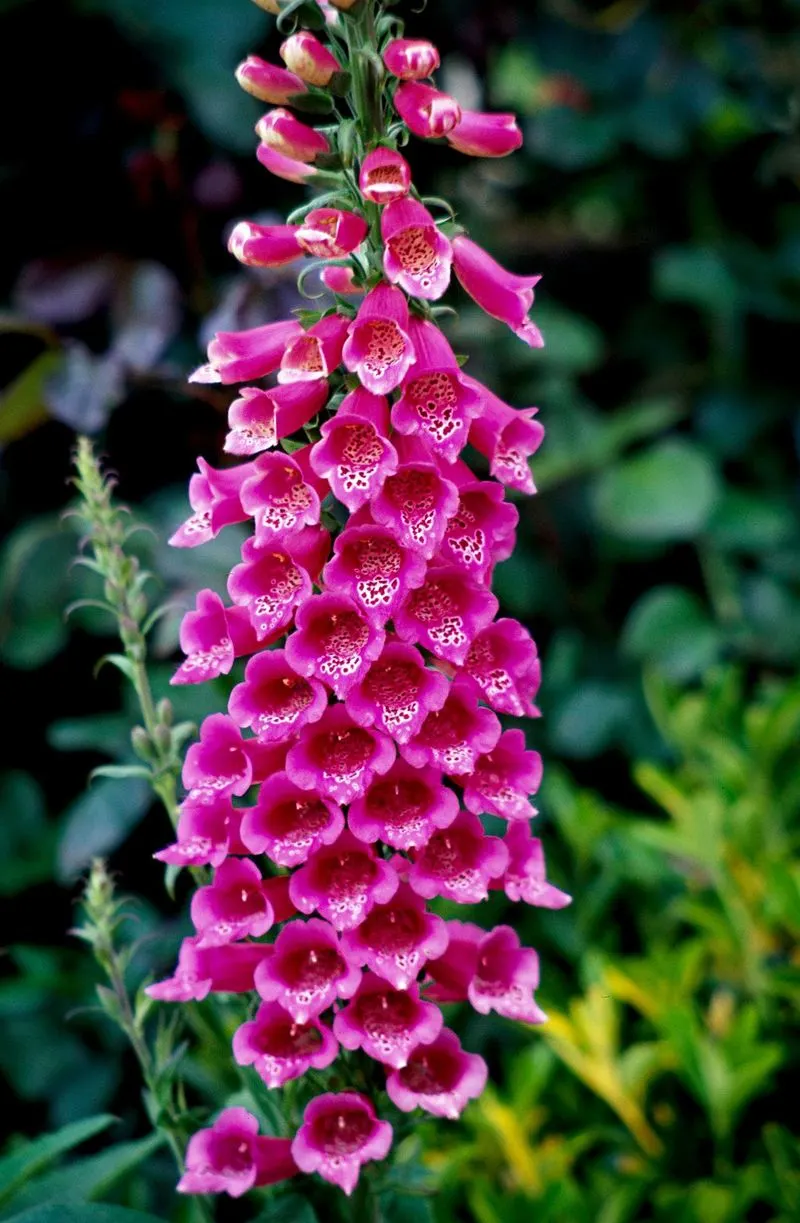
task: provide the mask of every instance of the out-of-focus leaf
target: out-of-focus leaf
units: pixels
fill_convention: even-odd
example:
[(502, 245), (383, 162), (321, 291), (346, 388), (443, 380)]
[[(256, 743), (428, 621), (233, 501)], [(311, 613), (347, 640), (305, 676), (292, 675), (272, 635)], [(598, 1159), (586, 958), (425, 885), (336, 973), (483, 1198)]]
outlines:
[(548, 301), (535, 305), (533, 313), (537, 324), (545, 337), (546, 345), (540, 359), (544, 367), (568, 370), (573, 374), (583, 373), (595, 367), (602, 358), (604, 347), (602, 331), (591, 321)]
[(709, 459), (701, 449), (687, 440), (677, 438), (665, 441), (611, 468), (599, 477), (594, 496), (595, 511), (601, 525), (612, 534), (633, 540), (663, 543), (690, 538), (704, 529), (720, 497), (719, 479)]
[(564, 699), (548, 710), (548, 720), (551, 744), (564, 755), (580, 758), (586, 758), (597, 755), (612, 745), (631, 711), (630, 697), (619, 685), (597, 681), (587, 681), (579, 686)]
[(723, 495), (708, 524), (708, 533), (714, 544), (723, 549), (758, 554), (780, 546), (800, 532), (800, 519), (788, 503), (780, 502), (765, 496), (729, 488)]
[(661, 252), (656, 259), (654, 273), (654, 285), (657, 295), (665, 299), (685, 301), (704, 309), (713, 311), (730, 312), (740, 304), (740, 288), (721, 253), (713, 248), (695, 247), (673, 247)]
[(5, 1203), (16, 1191), (21, 1184), (43, 1171), (59, 1157), (109, 1127), (116, 1119), (107, 1113), (63, 1126), (58, 1132), (41, 1136), (0, 1159), (0, 1203)]
[(62, 529), (58, 518), (44, 517), (26, 522), (10, 535), (0, 556), (0, 658), (10, 665), (25, 669), (39, 666), (55, 655), (64, 643), (68, 634), (62, 611), (67, 599), (70, 564), (75, 539)]
[(124, 783), (108, 778), (101, 778), (73, 803), (62, 816), (58, 856), (58, 876), (62, 882), (71, 882), (88, 866), (93, 857), (108, 855), (120, 845), (145, 814), (152, 800), (150, 788), (146, 780), (131, 778)]
[(75, 1160), (69, 1164), (35, 1179), (16, 1195), (10, 1208), (0, 1215), (0, 1219), (6, 1219), (27, 1208), (52, 1203), (88, 1202), (104, 1193), (136, 1168), (164, 1143), (164, 1134), (156, 1133), (143, 1139), (115, 1145), (97, 1155)]
[(255, 1218), (254, 1223), (318, 1223), (318, 1217), (310, 1203), (298, 1194), (291, 1193), (277, 1197), (269, 1203), (261, 1213)]
[(571, 108), (563, 106), (555, 106), (537, 115), (530, 125), (530, 134), (525, 145), (532, 154), (564, 170), (574, 170), (596, 165), (604, 160), (615, 150), (620, 134), (620, 125), (617, 117), (608, 113), (582, 114)]
[(663, 586), (650, 591), (641, 598), (632, 610), (623, 629), (622, 648), (639, 661), (653, 662), (675, 680), (687, 679), (701, 673), (714, 661), (721, 643), (721, 635), (696, 596), (682, 587)]
[(130, 719), (123, 713), (104, 713), (78, 718), (63, 719), (50, 725), (47, 731), (48, 742), (59, 751), (97, 751), (112, 757), (128, 750), (130, 739)]
[(47, 878), (52, 871), (54, 832), (46, 817), (44, 796), (39, 785), (33, 777), (21, 771), (14, 771), (0, 775), (0, 895), (12, 895)]
[(113, 352), (99, 355), (92, 352), (80, 341), (70, 340), (65, 347), (62, 360), (48, 381), (45, 392), (46, 401), (51, 414), (57, 419), (81, 432), (94, 433), (103, 427), (111, 411), (122, 399), (125, 387), (123, 366)]
[(62, 359), (61, 354), (54, 350), (47, 350), (39, 355), (0, 395), (0, 443), (9, 443), (31, 431), (49, 417), (45, 395), (45, 389), (49, 378), (58, 367)]
[(165, 1221), (153, 1215), (117, 1206), (102, 1204), (74, 1204), (51, 1203), (35, 1207), (9, 1217), (9, 1223), (165, 1223)]
[(153, 261), (141, 261), (134, 266), (115, 296), (112, 313), (112, 321), (115, 329), (110, 352), (124, 367), (140, 374), (149, 371), (179, 329), (181, 318), (178, 282), (173, 274), (160, 264)]

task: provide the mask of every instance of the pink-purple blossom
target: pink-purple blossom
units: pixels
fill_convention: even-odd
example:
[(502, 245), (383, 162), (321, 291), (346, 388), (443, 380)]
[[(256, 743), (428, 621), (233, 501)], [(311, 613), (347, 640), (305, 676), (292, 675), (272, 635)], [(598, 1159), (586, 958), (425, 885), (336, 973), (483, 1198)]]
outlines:
[(478, 1098), (485, 1086), (488, 1072), (485, 1061), (478, 1055), (464, 1051), (455, 1033), (445, 1028), (433, 1043), (418, 1046), (412, 1053), (406, 1066), (391, 1073), (387, 1079), (386, 1088), (391, 1100), (401, 1111), (410, 1112), (418, 1107), (437, 1117), (457, 1119), (470, 1099)]
[(363, 976), (358, 992), (335, 1017), (333, 1028), (337, 1040), (348, 1050), (361, 1049), (372, 1058), (395, 1069), (404, 1067), (416, 1046), (430, 1044), (438, 1036), (443, 1024), (442, 1012), (437, 1005), (421, 1000), (418, 986), (413, 984), (403, 990), (392, 988), (384, 978), (368, 973)]
[(272, 947), (262, 949), (263, 956), (255, 972), (255, 985), (261, 998), (269, 1002), (277, 1000), (298, 1023), (306, 1023), (328, 1009), (337, 998), (349, 998), (356, 992), (361, 980), (362, 973), (344, 957), (336, 931), (326, 922), (315, 918), (306, 922), (294, 920), (283, 927)]
[(236, 1062), (243, 1066), (252, 1065), (267, 1087), (275, 1088), (306, 1073), (309, 1069), (325, 1070), (338, 1056), (338, 1042), (328, 1026), (313, 1018), (301, 1024), (277, 1001), (262, 1002), (253, 1019), (241, 1025), (233, 1035), (233, 1051)]
[(298, 1167), (306, 1173), (316, 1172), (326, 1180), (337, 1185), (349, 1196), (357, 1184), (362, 1164), (385, 1158), (392, 1143), (392, 1129), (389, 1123), (378, 1119), (372, 1103), (364, 1096), (351, 1091), (337, 1094), (330, 1093), (315, 1097), (306, 1107), (303, 1123), (293, 1140), (291, 1150)]
[(252, 1188), (276, 1183), (294, 1176), (299, 1169), (291, 1153), (291, 1140), (258, 1136), (258, 1119), (242, 1107), (232, 1107), (222, 1111), (212, 1127), (198, 1131), (191, 1138), (187, 1147), (184, 1173), (177, 1186), (179, 1192), (190, 1194), (227, 1193), (235, 1199)]

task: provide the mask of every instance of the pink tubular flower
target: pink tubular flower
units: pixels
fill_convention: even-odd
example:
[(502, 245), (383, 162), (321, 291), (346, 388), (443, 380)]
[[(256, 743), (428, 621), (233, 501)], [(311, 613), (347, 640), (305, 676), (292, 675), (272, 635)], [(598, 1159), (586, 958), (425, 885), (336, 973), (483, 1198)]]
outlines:
[(425, 578), (426, 565), (419, 556), (405, 549), (401, 541), (397, 540), (390, 529), (372, 524), (347, 526), (336, 540), (333, 557), (324, 570), (324, 582), (330, 590), (349, 595), (372, 621), (381, 626), (394, 615), (398, 607), (411, 591), (422, 585)]
[(243, 853), (247, 850), (238, 835), (243, 812), (233, 807), (230, 796), (222, 794), (214, 794), (211, 802), (187, 803), (182, 804), (177, 830), (177, 841), (173, 844), (153, 855), (158, 860), (178, 867), (208, 865), (218, 867), (230, 853)]
[(398, 460), (396, 450), (388, 439), (389, 423), (388, 407), (385, 400), (360, 387), (345, 397), (334, 416), (322, 425), (320, 441), (310, 451), (311, 467), (321, 477), (327, 479), (334, 494), (352, 513), (373, 499), (379, 491), (387, 477), (397, 470)]
[(501, 925), (485, 935), (478, 946), (477, 967), (468, 989), (469, 1001), (480, 1014), (488, 1014), (491, 1010), (506, 1018), (533, 1024), (545, 1022), (547, 1017), (535, 1002), (534, 993), (539, 983), (539, 963), (537, 953), (532, 949), (521, 947), (519, 937), (511, 927)]
[(172, 684), (198, 683), (230, 672), (235, 658), (254, 653), (258, 646), (258, 639), (245, 610), (237, 607), (225, 607), (219, 595), (208, 589), (198, 591), (195, 611), (187, 612), (182, 621), (179, 633), (180, 647), (187, 657), (170, 680)]
[(234, 688), (229, 699), (229, 713), (238, 726), (251, 728), (263, 743), (284, 742), (293, 732), (321, 717), (327, 705), (327, 695), (321, 683), (311, 678), (302, 678), (293, 667), (285, 649), (262, 651), (251, 659), (246, 666), (244, 682)]
[(231, 404), (228, 414), (229, 432), (223, 445), (226, 452), (237, 455), (251, 456), (276, 446), (278, 441), (300, 429), (322, 409), (328, 397), (328, 386), (323, 380), (293, 383), (264, 390), (252, 387), (242, 387), (238, 398)]
[(504, 157), (521, 147), (523, 141), (522, 134), (517, 125), (515, 115), (507, 113), (490, 113), (462, 110), (461, 119), (447, 135), (448, 143), (458, 151), (471, 156), (482, 157)]
[(421, 896), (428, 899), (438, 896), (464, 904), (475, 904), (487, 899), (490, 881), (502, 876), (508, 862), (508, 850), (499, 838), (487, 836), (479, 819), (470, 813), (462, 811), (448, 828), (436, 832), (418, 854), (409, 873), (409, 885)]
[(384, 632), (370, 621), (353, 601), (345, 596), (324, 592), (305, 601), (296, 615), (294, 632), (287, 640), (287, 656), (296, 672), (307, 677), (314, 676), (330, 688), (342, 700), (353, 686), (361, 680), (383, 648)]
[(364, 726), (375, 726), (392, 737), (397, 744), (404, 744), (418, 733), (427, 715), (443, 706), (450, 686), (449, 681), (439, 672), (425, 667), (424, 659), (415, 648), (396, 641), (390, 641), (384, 647), (379, 657), (349, 692), (346, 699), (347, 708), (354, 720)]
[[(312, 581), (318, 571), (313, 555), (304, 555), (304, 535), (293, 537), (291, 550), (285, 545), (261, 548), (251, 539), (246, 540), (242, 549), (243, 563), (234, 567), (228, 579), (228, 590), (234, 602), (246, 607), (252, 624), (260, 639), (265, 640), (284, 630), (293, 618), (295, 609), (302, 599), (311, 593)], [(311, 532), (316, 548), (329, 547), (329, 536), (320, 528)]]
[(355, 723), (342, 705), (333, 705), (328, 708), (320, 721), (301, 730), (298, 741), (288, 751), (286, 766), (287, 775), (302, 789), (315, 790), (339, 803), (348, 803), (363, 794), (375, 774), (383, 775), (390, 768), (395, 756), (394, 746), (388, 738), (372, 729), (362, 728)]
[(321, 268), (320, 278), (325, 287), (335, 294), (344, 295), (361, 295), (365, 292), (363, 286), (354, 282), (354, 269), (350, 266), (343, 266), (331, 265)]
[(439, 454), (449, 463), (454, 463), (466, 443), (471, 420), (481, 412), (480, 399), (474, 388), (462, 376), (455, 356), (445, 337), (434, 323), (413, 318), (409, 325), (409, 334), (416, 357), (416, 363), (406, 376), (401, 397), (392, 408), (392, 423), (400, 433), (418, 435), (427, 443), (433, 453)]
[(383, 206), (408, 196), (411, 186), (411, 170), (405, 158), (395, 150), (381, 146), (370, 151), (362, 161), (359, 176), (359, 188), (364, 198), (377, 205)]
[(541, 276), (519, 276), (507, 271), (484, 250), (462, 233), (453, 240), (452, 248), (455, 273), (463, 288), (487, 314), (507, 324), (516, 335), (531, 347), (542, 347), (544, 342), (539, 329), (527, 318), (533, 303), (535, 287)]
[(243, 506), (255, 521), (255, 539), (258, 546), (265, 547), (285, 541), (302, 530), (304, 526), (314, 526), (319, 522), (320, 500), (317, 491), (305, 482), (303, 472), (297, 459), (281, 452), (262, 453), (252, 464), (249, 477), (242, 486), (241, 497)]
[(427, 960), (442, 955), (447, 945), (447, 929), (444, 920), (428, 911), (424, 901), (406, 883), (401, 883), (393, 899), (387, 905), (376, 905), (358, 927), (342, 933), (342, 951), (350, 964), (359, 967), (365, 965), (375, 974), (388, 981), (397, 989), (407, 989), (416, 978)]
[(506, 558), (513, 551), (514, 534), (519, 515), (515, 507), (505, 502), (503, 488), (494, 482), (472, 480), (460, 487), (458, 509), (448, 523), (441, 550), (442, 559), (457, 565), (481, 581), (487, 580), (495, 563)]
[(407, 127), (417, 136), (426, 139), (447, 136), (460, 122), (462, 113), (460, 105), (454, 98), (430, 86), (413, 81), (406, 81), (396, 89), (393, 100), (395, 108)]
[(411, 592), (394, 617), (395, 630), (404, 641), (420, 644), (440, 658), (457, 666), (463, 665), (474, 636), (491, 622), (498, 608), (497, 598), (488, 590), (474, 583), (460, 570), (453, 567), (430, 567), (423, 586)]
[(328, 1027), (313, 1019), (300, 1024), (276, 1001), (262, 1003), (254, 1019), (241, 1025), (233, 1035), (233, 1053), (238, 1065), (252, 1065), (268, 1088), (275, 1088), (306, 1073), (309, 1069), (324, 1070), (335, 1060), (338, 1053), (338, 1043)]
[(351, 1091), (337, 1094), (330, 1093), (315, 1097), (306, 1107), (303, 1123), (292, 1142), (291, 1150), (298, 1167), (306, 1173), (317, 1172), (324, 1179), (339, 1186), (349, 1197), (356, 1186), (362, 1165), (372, 1160), (385, 1159), (392, 1142), (392, 1125), (377, 1118), (372, 1103), (364, 1096)]
[(310, 163), (319, 155), (330, 152), (330, 143), (324, 134), (298, 120), (289, 110), (277, 108), (264, 115), (258, 122), (255, 129), (260, 141), (277, 152), (293, 160)]
[(545, 858), (541, 840), (532, 836), (529, 824), (525, 821), (519, 820), (510, 824), (504, 840), (509, 852), (509, 863), (502, 880), (502, 885), (508, 898), (512, 901), (523, 901), (529, 905), (550, 909), (561, 909), (571, 903), (571, 896), (547, 881)]
[(256, 151), (256, 156), (261, 165), (274, 176), (293, 183), (303, 184), (314, 178), (318, 173), (317, 169), (310, 163), (287, 156), (270, 145), (260, 144)]
[(344, 830), (335, 843), (318, 848), (292, 876), (290, 882), (290, 895), (297, 908), (306, 914), (316, 911), (338, 931), (348, 930), (360, 924), (375, 904), (387, 904), (398, 889), (399, 878), (393, 867), (352, 835), (348, 830)]
[(538, 408), (516, 409), (506, 404), (480, 384), (473, 381), (473, 385), (480, 390), (481, 402), (480, 414), (471, 421), (469, 440), (472, 445), (489, 459), (491, 474), (506, 486), (528, 494), (536, 492), (528, 460), (538, 449), (544, 437), (544, 428), (534, 419)]
[(364, 796), (353, 802), (348, 813), (348, 824), (354, 835), (364, 842), (371, 843), (381, 840), (394, 849), (404, 851), (422, 848), (437, 829), (445, 828), (452, 824), (458, 813), (459, 803), (453, 791), (442, 785), (440, 772), (428, 767), (415, 768), (399, 758), (386, 775), (374, 781)]
[(297, 1023), (304, 1024), (330, 1007), (336, 999), (352, 997), (360, 984), (362, 973), (343, 958), (337, 934), (327, 922), (314, 919), (306, 922), (295, 920), (283, 927), (272, 948), (261, 948), (272, 953), (261, 961), (255, 975), (255, 982), (259, 995), (267, 1002), (278, 1001)]
[(291, 339), (302, 334), (300, 324), (293, 320), (286, 320), (236, 332), (218, 332), (208, 346), (208, 364), (197, 369), (190, 377), (190, 381), (205, 383), (235, 383), (260, 378), (275, 371), (279, 366), (284, 350)]
[(415, 351), (408, 334), (409, 314), (406, 298), (400, 290), (381, 282), (366, 295), (355, 320), (350, 325), (342, 354), (345, 367), (358, 375), (362, 385), (375, 395), (388, 395), (399, 386), (416, 360)]
[(444, 1003), (465, 1001), (468, 997), (469, 986), (477, 968), (478, 948), (485, 935), (485, 931), (475, 924), (456, 920), (447, 921), (448, 944), (444, 954), (426, 965), (426, 974), (432, 979), (426, 982), (425, 989), (426, 997), (438, 1003)]
[(385, 245), (383, 260), (384, 271), (387, 279), (410, 295), (429, 300), (437, 300), (447, 291), (450, 281), (453, 250), (449, 239), (436, 227), (432, 215), (424, 205), (410, 198), (403, 198), (388, 204), (381, 214), (381, 235)]
[(304, 863), (312, 852), (337, 840), (344, 828), (344, 818), (340, 809), (332, 801), (298, 788), (282, 771), (270, 777), (268, 787), (262, 788), (255, 806), (247, 811), (242, 820), (241, 834), (248, 851), (257, 854), (264, 853), (278, 865), (292, 868)]
[(415, 737), (403, 747), (403, 756), (413, 766), (431, 765), (449, 774), (459, 776), (470, 775), (467, 785), (472, 785), (471, 775), (483, 753), (491, 751), (497, 744), (501, 731), (499, 722), (495, 714), (477, 703), (472, 686), (457, 677), (449, 687), (443, 707), (429, 713)]
[(410, 1112), (417, 1106), (434, 1116), (456, 1120), (469, 1100), (480, 1096), (486, 1084), (488, 1072), (485, 1061), (478, 1055), (464, 1052), (457, 1036), (450, 1029), (443, 1029), (437, 1039), (430, 1044), (418, 1046), (412, 1053), (407, 1066), (390, 1074), (387, 1080), (386, 1089), (391, 1100), (401, 1111)]
[(303, 251), (296, 238), (296, 226), (288, 225), (261, 226), (249, 221), (241, 221), (235, 225), (228, 238), (228, 249), (243, 265), (260, 268), (273, 268), (282, 266), (302, 257)]
[(524, 733), (518, 729), (506, 730), (489, 751), (478, 758), (465, 784), (464, 801), (467, 809), (477, 814), (493, 814), (505, 819), (527, 821), (537, 813), (528, 798), (537, 792), (542, 779), (542, 762), (538, 752), (526, 750)]
[(242, 1107), (224, 1109), (211, 1128), (196, 1132), (189, 1140), (185, 1160), (186, 1169), (177, 1186), (179, 1192), (190, 1194), (227, 1193), (236, 1199), (255, 1186), (274, 1184), (294, 1176), (299, 1169), (291, 1153), (291, 1141), (287, 1139), (258, 1136), (258, 1119)]
[(343, 346), (350, 320), (340, 315), (334, 314), (324, 318), (304, 332), (294, 337), (288, 342), (280, 362), (279, 383), (305, 382), (326, 379), (340, 365)]
[(386, 479), (381, 490), (371, 503), (371, 512), (374, 519), (392, 533), (402, 546), (428, 560), (434, 556), (442, 542), (448, 522), (458, 507), (458, 491), (456, 485), (442, 475), (417, 438), (405, 440), (401, 436), (396, 444), (400, 463), (398, 472)]
[(383, 61), (388, 71), (394, 76), (404, 81), (418, 81), (430, 76), (440, 65), (440, 58), (438, 50), (431, 42), (421, 39), (401, 39), (393, 39), (387, 46), (383, 54)]
[(540, 683), (541, 669), (536, 646), (529, 634), (518, 621), (505, 618), (495, 621), (475, 636), (465, 661), (463, 672), (478, 686), (483, 700), (498, 712), (518, 717), (537, 717), (539, 712), (533, 701)]
[(205, 792), (244, 795), (253, 781), (253, 761), (248, 747), (235, 723), (224, 714), (213, 714), (206, 717), (200, 727), (200, 741), (191, 745), (187, 750), (182, 771), (182, 781), (190, 796)]
[(272, 948), (262, 943), (236, 943), (221, 947), (199, 947), (199, 937), (183, 939), (179, 953), (178, 965), (173, 976), (147, 987), (145, 992), (155, 1000), (172, 1002), (199, 1001), (212, 992), (245, 993), (253, 990), (257, 967), (272, 953)]
[(334, 75), (341, 70), (340, 65), (336, 59), (319, 40), (314, 34), (306, 30), (300, 30), (285, 40), (280, 48), (280, 55), (288, 69), (308, 85), (326, 87)]
[(366, 236), (368, 228), (366, 221), (356, 213), (330, 208), (316, 208), (307, 213), (303, 222), (297, 228), (297, 242), (306, 253), (319, 258), (341, 258), (349, 254), (360, 246)]
[(195, 547), (215, 537), (224, 526), (246, 521), (248, 515), (242, 507), (240, 494), (242, 485), (250, 473), (248, 465), (225, 470), (214, 469), (202, 458), (197, 459), (199, 471), (189, 479), (189, 500), (193, 513), (174, 533), (169, 540), (170, 545), (178, 547)]
[(248, 859), (230, 858), (217, 868), (211, 885), (198, 888), (191, 900), (191, 918), (199, 937), (198, 947), (224, 946), (249, 936), (257, 937), (266, 933), (274, 923), (274, 914), (263, 888), (261, 874), (256, 865)]
[(418, 985), (411, 984), (406, 990), (392, 989), (384, 979), (368, 972), (363, 978), (357, 993), (347, 1006), (335, 1016), (333, 1028), (334, 1034), (344, 1048), (351, 1050), (362, 1049), (369, 1056), (397, 1070), (406, 1065), (412, 1051), (418, 1046), (430, 1044), (438, 1036), (443, 1024), (442, 1012), (435, 1004), (420, 1000)]
[(251, 55), (237, 67), (235, 75), (238, 83), (246, 92), (262, 101), (280, 106), (291, 102), (293, 98), (308, 92), (307, 87), (303, 80), (293, 72), (279, 66), (271, 64), (256, 56)]

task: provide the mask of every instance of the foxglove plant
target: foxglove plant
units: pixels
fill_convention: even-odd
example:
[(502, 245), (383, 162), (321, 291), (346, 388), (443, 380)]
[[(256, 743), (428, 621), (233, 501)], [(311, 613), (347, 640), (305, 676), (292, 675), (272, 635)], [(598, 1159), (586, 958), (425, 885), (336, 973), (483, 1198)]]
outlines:
[[(317, 1174), (350, 1195), (365, 1164), (388, 1157), (400, 1114), (418, 1109), (452, 1119), (484, 1088), (488, 1067), (445, 1026), (440, 1004), (465, 999), (479, 1012), (539, 1024), (537, 955), (506, 925), (490, 931), (435, 915), (436, 897), (474, 907), (498, 888), (513, 900), (557, 909), (570, 899), (546, 881), (541, 843), (528, 830), (542, 765), (518, 729), (504, 730), (498, 715), (533, 716), (540, 673), (536, 646), (522, 624), (498, 617), (491, 572), (513, 549), (517, 515), (504, 490), (534, 491), (528, 461), (543, 437), (534, 409), (513, 409), (467, 373), (440, 327), (441, 301), (454, 274), (477, 304), (533, 348), (543, 343), (529, 315), (537, 278), (508, 273), (440, 211), (442, 202), (421, 200), (400, 147), (410, 138), (443, 139), (468, 156), (505, 157), (522, 142), (513, 116), (468, 112), (431, 82), (440, 54), (429, 41), (404, 38), (402, 23), (384, 10), (393, 0), (257, 0), (286, 34), (278, 66), (250, 56), (236, 72), (243, 89), (275, 107), (256, 124), (259, 162), (280, 178), (325, 189), (279, 226), (238, 223), (228, 248), (245, 265), (272, 268), (310, 255), (332, 295), (331, 306), (243, 332), (217, 334), (193, 380), (235, 386), (225, 450), (244, 461), (217, 471), (201, 458), (189, 489), (191, 514), (170, 540), (178, 547), (198, 546), (231, 524), (248, 524), (251, 532), (229, 577), (227, 605), (216, 591), (201, 590), (180, 631), (185, 658), (172, 682), (197, 683), (243, 668), (225, 712), (208, 715), (185, 757), (175, 842), (156, 857), (206, 871), (190, 905), (195, 934), (184, 941), (174, 975), (150, 988), (153, 999), (178, 1002), (231, 992), (252, 996), (252, 1010), (233, 1035), (232, 1059), (272, 1091), (300, 1090), (283, 1101), (286, 1139), (259, 1137), (256, 1117), (235, 1105), (190, 1140), (180, 1191), (237, 1195), (302, 1171)], [(487, 834), (484, 816), (507, 821), (506, 837)], [(293, 111), (330, 117), (313, 128)], [(463, 457), (469, 444), (482, 469), (474, 472)]]

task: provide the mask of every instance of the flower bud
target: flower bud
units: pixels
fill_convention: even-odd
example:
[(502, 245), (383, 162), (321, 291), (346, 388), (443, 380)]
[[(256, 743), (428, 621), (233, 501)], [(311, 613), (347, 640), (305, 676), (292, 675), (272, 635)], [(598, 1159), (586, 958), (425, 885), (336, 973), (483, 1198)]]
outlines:
[(313, 166), (305, 162), (288, 157), (265, 144), (260, 144), (256, 152), (257, 159), (264, 167), (277, 177), (296, 183), (302, 183), (315, 176), (318, 172)]
[(462, 114), (460, 105), (454, 98), (429, 86), (413, 81), (407, 81), (398, 87), (394, 96), (394, 106), (400, 116), (414, 134), (423, 138), (435, 138), (445, 136), (461, 121)]
[(288, 69), (308, 85), (325, 87), (333, 76), (341, 70), (341, 66), (335, 58), (310, 31), (300, 30), (284, 41), (280, 48), (280, 55)]
[(277, 108), (262, 117), (256, 125), (255, 130), (262, 143), (289, 158), (308, 163), (313, 162), (319, 154), (330, 152), (330, 143), (324, 135), (294, 117), (288, 110)]
[(390, 73), (402, 80), (420, 80), (430, 76), (434, 70), (440, 66), (440, 58), (438, 50), (431, 42), (421, 39), (396, 39), (388, 44), (383, 55), (384, 64)]
[(518, 149), (522, 143), (522, 134), (518, 128), (515, 116), (509, 113), (487, 113), (464, 110), (462, 114), (461, 120), (447, 136), (448, 142), (452, 147), (467, 155), (485, 157), (504, 157)]
[(132, 747), (137, 756), (146, 761), (151, 761), (153, 753), (152, 749), (153, 747), (151, 739), (144, 727), (136, 726), (131, 730), (131, 741)]
[(359, 176), (359, 188), (363, 196), (371, 202), (380, 205), (385, 205), (408, 195), (411, 185), (411, 170), (405, 158), (397, 151), (384, 147), (378, 147), (367, 154), (362, 163)]
[(278, 105), (289, 103), (294, 96), (306, 93), (307, 89), (303, 80), (292, 72), (278, 66), (270, 64), (256, 56), (250, 56), (236, 68), (236, 80), (245, 91), (262, 101)]
[(174, 711), (172, 703), (168, 698), (163, 698), (157, 703), (156, 710), (157, 717), (160, 723), (166, 726), (172, 726), (174, 719)]

